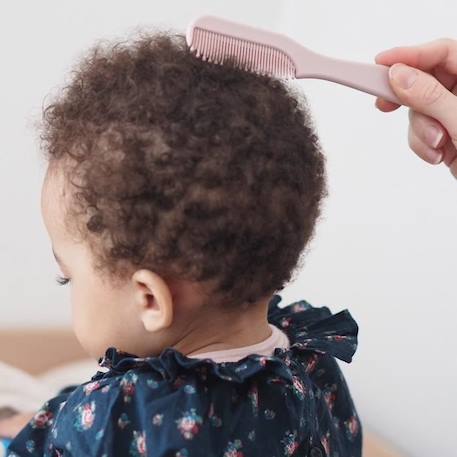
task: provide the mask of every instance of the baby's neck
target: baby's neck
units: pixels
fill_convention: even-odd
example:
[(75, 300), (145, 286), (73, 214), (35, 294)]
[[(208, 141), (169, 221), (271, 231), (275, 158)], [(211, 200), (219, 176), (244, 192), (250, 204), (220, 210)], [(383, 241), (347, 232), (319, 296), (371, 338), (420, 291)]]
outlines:
[(232, 317), (220, 313), (215, 316), (197, 319), (199, 321), (194, 321), (188, 333), (176, 343), (173, 347), (181, 352), (185, 355), (196, 355), (200, 353), (237, 348), (256, 344), (268, 338), (272, 333), (267, 318), (268, 306), (268, 302), (253, 304), (249, 310), (238, 310), (232, 314)]

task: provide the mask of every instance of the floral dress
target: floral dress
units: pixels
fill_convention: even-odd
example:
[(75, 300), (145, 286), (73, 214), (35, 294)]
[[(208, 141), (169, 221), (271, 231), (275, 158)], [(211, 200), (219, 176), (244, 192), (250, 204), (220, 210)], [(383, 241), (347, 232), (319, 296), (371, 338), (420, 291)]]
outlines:
[(347, 309), (333, 315), (327, 307), (314, 307), (303, 299), (282, 308), (278, 306), (282, 296), (275, 294), (269, 304), (268, 321), (286, 333), (290, 342), (290, 348), (276, 348), (271, 356), (251, 354), (235, 362), (216, 362), (211, 359), (190, 358), (171, 347), (165, 348), (159, 356), (140, 358), (112, 347), (108, 348), (98, 364), (106, 371), (98, 371), (87, 383), (62, 389), (57, 396), (47, 401), (10, 444), (6, 457), (71, 457), (106, 457), (111, 456), (134, 457), (288, 457), (362, 457), (362, 430), (358, 415), (344, 378), (335, 357), (349, 363), (357, 347), (358, 326)]

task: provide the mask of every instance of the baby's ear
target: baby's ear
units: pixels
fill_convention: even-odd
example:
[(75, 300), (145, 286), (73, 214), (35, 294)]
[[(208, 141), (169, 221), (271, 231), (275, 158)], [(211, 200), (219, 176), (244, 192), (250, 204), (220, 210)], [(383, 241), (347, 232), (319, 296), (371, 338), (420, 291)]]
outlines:
[(154, 332), (169, 327), (173, 319), (173, 305), (171, 293), (169, 288), (165, 281), (157, 274), (147, 269), (142, 269), (136, 271), (132, 277), (135, 289), (135, 300), (139, 308), (141, 319), (146, 330), (150, 332)]

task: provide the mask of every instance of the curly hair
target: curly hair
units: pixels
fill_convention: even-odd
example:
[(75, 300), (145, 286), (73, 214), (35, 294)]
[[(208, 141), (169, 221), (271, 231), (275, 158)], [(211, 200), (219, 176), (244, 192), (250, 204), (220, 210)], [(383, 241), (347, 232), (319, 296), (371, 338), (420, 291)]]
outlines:
[(300, 265), (300, 257), (313, 236), (323, 197), (328, 196), (323, 154), (303, 95), (277, 78), (241, 70), (230, 57), (223, 65), (202, 60), (189, 50), (183, 34), (156, 29), (152, 32), (141, 32), (134, 40), (117, 42), (99, 41), (80, 57), (72, 69), (73, 77), (41, 113), (41, 146), (49, 166), (58, 164), (71, 191), (71, 200), (67, 202), (64, 223), (68, 232), (90, 245), (95, 271), (114, 282), (123, 281), (139, 267), (150, 269), (165, 278), (182, 279), (204, 284), (207, 301), (227, 308), (256, 302), (259, 298), (284, 288)]

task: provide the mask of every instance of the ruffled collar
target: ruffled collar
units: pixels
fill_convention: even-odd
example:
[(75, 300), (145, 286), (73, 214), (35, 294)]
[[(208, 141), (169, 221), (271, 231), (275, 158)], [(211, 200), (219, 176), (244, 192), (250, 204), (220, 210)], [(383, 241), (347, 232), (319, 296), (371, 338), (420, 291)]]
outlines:
[(261, 371), (270, 371), (292, 382), (292, 374), (289, 368), (291, 357), (309, 357), (311, 352), (323, 354), (327, 353), (350, 364), (357, 347), (358, 325), (347, 309), (332, 315), (328, 307), (315, 307), (303, 299), (281, 308), (278, 305), (282, 298), (279, 294), (274, 294), (269, 304), (268, 321), (286, 333), (290, 342), (290, 348), (276, 348), (272, 356), (265, 356), (257, 354), (251, 354), (236, 362), (224, 362), (218, 363), (208, 358), (204, 359), (190, 358), (170, 346), (165, 348), (159, 356), (139, 357), (110, 346), (99, 360), (99, 366), (109, 369), (106, 371), (99, 371), (92, 377), (92, 381), (124, 373), (132, 369), (151, 370), (159, 374), (165, 379), (173, 381), (186, 370), (211, 373), (225, 380), (241, 383), (247, 378)]

